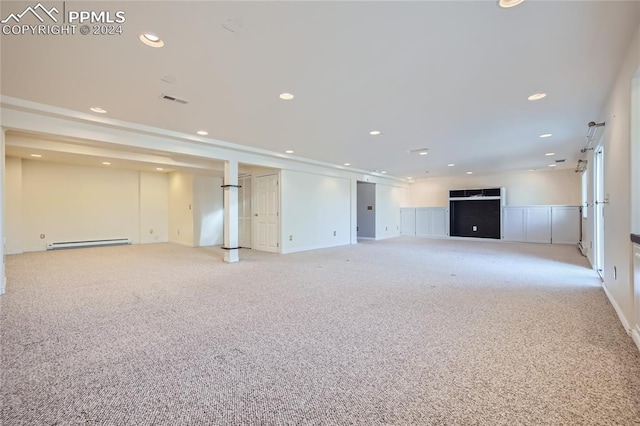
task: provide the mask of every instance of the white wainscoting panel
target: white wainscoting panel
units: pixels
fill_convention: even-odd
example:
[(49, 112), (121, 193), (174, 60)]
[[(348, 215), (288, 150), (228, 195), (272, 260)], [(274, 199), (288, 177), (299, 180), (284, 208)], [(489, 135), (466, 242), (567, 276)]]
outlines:
[(416, 235), (416, 208), (400, 208), (401, 216), (401, 235)]

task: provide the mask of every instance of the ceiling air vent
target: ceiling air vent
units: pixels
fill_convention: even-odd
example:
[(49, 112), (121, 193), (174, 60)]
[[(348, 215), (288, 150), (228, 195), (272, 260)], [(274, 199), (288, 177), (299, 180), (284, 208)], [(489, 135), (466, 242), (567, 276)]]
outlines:
[(161, 98), (166, 100), (175, 102), (183, 104), (188, 104), (188, 101), (184, 99), (179, 98), (172, 95), (167, 94), (163, 93), (161, 96)]

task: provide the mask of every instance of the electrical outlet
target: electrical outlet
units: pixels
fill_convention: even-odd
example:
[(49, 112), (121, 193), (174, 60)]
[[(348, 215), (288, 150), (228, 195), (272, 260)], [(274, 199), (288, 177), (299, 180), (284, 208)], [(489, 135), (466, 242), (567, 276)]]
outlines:
[(153, 232), (153, 229), (150, 229), (149, 233), (152, 234), (153, 234), (154, 230)]
[(291, 234), (289, 237), (289, 241), (293, 241), (293, 237)]
[(472, 231), (477, 232), (477, 226), (475, 225), (473, 226), (472, 227)]
[(177, 230), (177, 235), (180, 235), (180, 230)]
[(333, 231), (333, 236), (336, 236), (337, 235), (336, 231)]
[(387, 227), (386, 225), (385, 230), (388, 231), (388, 226)]

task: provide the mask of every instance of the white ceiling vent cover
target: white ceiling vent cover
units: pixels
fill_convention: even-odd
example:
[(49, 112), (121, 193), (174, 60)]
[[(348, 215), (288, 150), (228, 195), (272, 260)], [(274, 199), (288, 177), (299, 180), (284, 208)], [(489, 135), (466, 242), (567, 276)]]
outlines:
[(175, 102), (183, 104), (188, 104), (188, 101), (184, 99), (179, 98), (175, 96), (164, 93), (161, 95), (161, 99), (165, 99), (166, 100)]

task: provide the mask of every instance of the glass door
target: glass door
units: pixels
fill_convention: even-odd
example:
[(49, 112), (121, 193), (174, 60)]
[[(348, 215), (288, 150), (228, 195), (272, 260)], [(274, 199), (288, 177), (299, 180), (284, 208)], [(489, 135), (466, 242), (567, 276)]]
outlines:
[(596, 269), (602, 279), (603, 278), (604, 258), (604, 208), (606, 204), (604, 189), (604, 173), (603, 150), (602, 146), (596, 149), (594, 173), (595, 183), (594, 188), (595, 192), (594, 196), (595, 202), (594, 220), (595, 232), (595, 263)]

